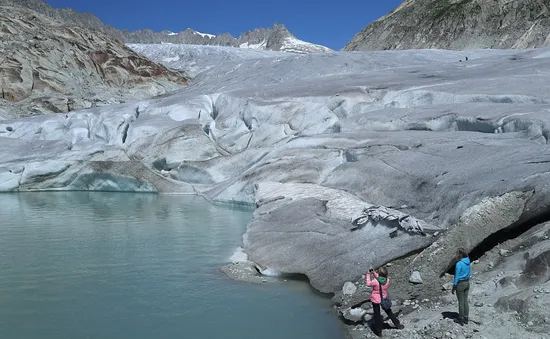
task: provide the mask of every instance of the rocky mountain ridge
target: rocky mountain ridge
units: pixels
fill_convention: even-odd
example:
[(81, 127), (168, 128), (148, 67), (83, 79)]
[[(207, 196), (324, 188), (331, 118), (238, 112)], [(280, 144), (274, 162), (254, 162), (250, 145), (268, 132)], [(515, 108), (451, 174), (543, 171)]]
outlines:
[(237, 39), (228, 33), (216, 35), (201, 33), (190, 28), (177, 33), (168, 31), (157, 32), (147, 29), (135, 31), (119, 30), (112, 26), (106, 25), (94, 15), (89, 13), (82, 13), (69, 9), (60, 9), (54, 8), (42, 0), (0, 0), (0, 5), (24, 7), (31, 9), (69, 26), (77, 26), (102, 32), (122, 42), (129, 43), (149, 44), (172, 43), (179, 44), (212, 45), (250, 48), (263, 50), (284, 51), (298, 53), (325, 52), (333, 51), (327, 47), (299, 40), (282, 24), (276, 24), (271, 28), (258, 28), (242, 33)]
[(140, 99), (147, 98), (180, 88), (188, 83), (185, 72), (171, 70), (138, 54), (110, 36), (100, 32), (63, 24), (49, 17), (24, 7), (0, 6), (0, 107), (5, 109), (4, 117), (54, 112), (58, 113), (121, 102), (132, 99)]
[(406, 0), (392, 12), (368, 25), (345, 46), (344, 51), (411, 49), (435, 48), (440, 49), (467, 50), (487, 48), (500, 49), (520, 49), (550, 46), (550, 2), (543, 0)]
[(282, 24), (274, 24), (273, 28), (257, 28), (251, 31), (245, 32), (236, 38), (227, 33), (219, 35), (207, 34), (190, 29), (185, 30), (177, 33), (168, 31), (158, 32), (154, 32), (150, 30), (142, 30), (133, 32), (127, 31), (121, 31), (122, 38), (126, 43), (139, 44), (169, 43), (182, 44), (225, 46), (247, 48), (260, 50), (283, 51), (298, 53), (323, 52), (333, 51), (327, 47), (306, 42), (298, 39)]
[(60, 9), (54, 8), (44, 1), (42, 0), (0, 0), (0, 6), (20, 7), (27, 8), (53, 19), (63, 25), (80, 27), (95, 30), (109, 35), (121, 41), (121, 35), (115, 27), (109, 25), (105, 25), (101, 20), (91, 13), (83, 13), (67, 8)]

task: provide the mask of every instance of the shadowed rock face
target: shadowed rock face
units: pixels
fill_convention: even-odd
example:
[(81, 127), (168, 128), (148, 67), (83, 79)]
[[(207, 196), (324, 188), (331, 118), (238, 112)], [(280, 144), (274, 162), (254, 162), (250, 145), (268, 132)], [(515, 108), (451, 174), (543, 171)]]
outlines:
[(435, 48), (456, 50), (486, 48), (530, 48), (550, 45), (550, 13), (547, 1), (536, 0), (407, 0), (392, 12), (369, 25), (355, 36), (345, 47), (346, 51)]
[(544, 252), (533, 258), (527, 259), (523, 273), (523, 278), (531, 283), (535, 283), (540, 282), (544, 283), (550, 280), (550, 250)]
[[(550, 306), (550, 276), (549, 272), (550, 260), (550, 241), (539, 238), (537, 242), (533, 245), (530, 241), (526, 242), (519, 242), (527, 247), (533, 246), (527, 251), (519, 249), (518, 253), (513, 253), (510, 257), (504, 258), (496, 269), (502, 272), (506, 272), (504, 277), (499, 277), (499, 282), (496, 286), (495, 297), (498, 297), (494, 305), (496, 309), (506, 312), (515, 311), (519, 316), (519, 320), (529, 327), (530, 331), (542, 333), (547, 333), (550, 328), (550, 324), (548, 321), (548, 310)], [(522, 257), (527, 257), (522, 272), (513, 271), (522, 261)], [(526, 238), (522, 236), (517, 240), (523, 240)], [(548, 231), (548, 226), (546, 226), (546, 231)], [(531, 254), (533, 258), (528, 258)]]
[(65, 112), (81, 108), (91, 107), (106, 100), (124, 100), (161, 94), (187, 84), (187, 79), (183, 72), (170, 70), (143, 57), (107, 35), (77, 27), (67, 27), (49, 18), (28, 9), (4, 6), (0, 12), (0, 77), (1, 99), (21, 109), (23, 115), (47, 111), (54, 112)]

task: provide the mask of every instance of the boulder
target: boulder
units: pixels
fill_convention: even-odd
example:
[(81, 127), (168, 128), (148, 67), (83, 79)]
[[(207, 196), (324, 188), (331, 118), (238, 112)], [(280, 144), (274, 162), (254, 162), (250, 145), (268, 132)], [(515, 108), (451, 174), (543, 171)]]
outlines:
[(342, 291), (344, 295), (349, 296), (353, 295), (357, 290), (357, 289), (356, 285), (351, 282), (346, 282), (343, 287)]
[(453, 283), (451, 282), (449, 283), (447, 283), (442, 285), (442, 289), (446, 291), (451, 291), (453, 287)]
[(367, 311), (361, 308), (348, 308), (341, 313), (344, 319), (353, 323), (357, 323), (362, 322), (364, 317), (367, 313)]
[(500, 256), (506, 256), (510, 254), (510, 251), (506, 249), (500, 249), (499, 252)]
[(416, 271), (413, 271), (410, 276), (409, 278), (409, 282), (415, 284), (422, 284), (423, 282), (420, 272)]

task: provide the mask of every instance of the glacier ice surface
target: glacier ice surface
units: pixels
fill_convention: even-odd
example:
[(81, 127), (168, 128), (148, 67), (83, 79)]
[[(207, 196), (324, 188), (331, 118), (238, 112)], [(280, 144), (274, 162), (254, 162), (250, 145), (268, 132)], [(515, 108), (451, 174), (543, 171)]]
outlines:
[[(517, 51), (493, 50), (468, 51), (469, 62), (459, 62), (466, 52), (436, 50), (333, 53), (299, 55), (210, 46), (143, 45), (131, 47), (153, 59), (172, 67), (195, 70), (195, 77), (186, 89), (154, 99), (55, 115), (10, 120), (0, 117), (0, 190), (5, 191), (91, 189), (200, 194), (212, 200), (256, 204), (255, 218), (243, 238), (243, 249), (249, 260), (282, 273), (305, 273), (317, 289), (333, 292), (368, 269), (430, 245), (435, 239), (430, 232), (456, 226), (465, 211), (488, 197), (496, 197), (513, 191), (534, 191), (533, 196), (526, 201), (518, 220), (530, 220), (546, 210), (549, 202), (550, 154), (548, 147), (550, 100), (550, 53), (548, 49)], [(371, 219), (360, 227), (352, 222), (374, 206), (391, 217)]]

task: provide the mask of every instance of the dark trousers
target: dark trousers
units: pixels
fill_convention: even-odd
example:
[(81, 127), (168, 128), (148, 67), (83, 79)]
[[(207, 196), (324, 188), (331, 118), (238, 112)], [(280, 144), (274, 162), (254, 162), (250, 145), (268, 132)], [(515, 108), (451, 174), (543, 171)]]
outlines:
[[(374, 315), (374, 330), (375, 334), (380, 335), (382, 334), (383, 324), (383, 320), (381, 314), (381, 308), (380, 304), (372, 303), (373, 307)], [(383, 311), (385, 311), (385, 312), (391, 320), (396, 327), (400, 325), (399, 321), (392, 311), (391, 308)]]
[(470, 285), (469, 281), (459, 281), (459, 282), (456, 289), (456, 293), (458, 301), (459, 307), (459, 319), (462, 320), (468, 319), (469, 315), (468, 295), (469, 291)]

